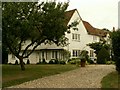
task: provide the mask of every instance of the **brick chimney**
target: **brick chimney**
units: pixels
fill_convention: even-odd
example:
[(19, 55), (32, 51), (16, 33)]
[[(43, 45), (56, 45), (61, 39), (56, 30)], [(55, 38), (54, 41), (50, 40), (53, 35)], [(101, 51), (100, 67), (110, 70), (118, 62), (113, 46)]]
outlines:
[(115, 27), (113, 27), (113, 31), (115, 31)]

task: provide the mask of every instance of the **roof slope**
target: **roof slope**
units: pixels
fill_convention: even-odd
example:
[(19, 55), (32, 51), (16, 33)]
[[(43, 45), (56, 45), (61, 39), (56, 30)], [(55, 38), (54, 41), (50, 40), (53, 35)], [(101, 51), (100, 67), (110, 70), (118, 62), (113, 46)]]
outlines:
[(68, 24), (75, 11), (77, 9), (72, 9), (74, 10), (66, 11), (65, 13), (65, 17), (66, 21), (65, 19), (65, 24)]
[(83, 21), (83, 23), (88, 33), (88, 34), (93, 35), (105, 37), (107, 33), (108, 32), (103, 31), (105, 30), (95, 28), (91, 25), (89, 25), (91, 24), (85, 21)]

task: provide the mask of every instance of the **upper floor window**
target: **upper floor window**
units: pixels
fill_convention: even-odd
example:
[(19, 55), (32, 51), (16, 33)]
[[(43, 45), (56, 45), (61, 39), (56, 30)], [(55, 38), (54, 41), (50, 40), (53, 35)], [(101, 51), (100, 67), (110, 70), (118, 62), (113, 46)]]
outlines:
[(72, 40), (80, 41), (80, 34), (78, 34), (72, 33)]
[(97, 36), (93, 36), (93, 41), (97, 41)]

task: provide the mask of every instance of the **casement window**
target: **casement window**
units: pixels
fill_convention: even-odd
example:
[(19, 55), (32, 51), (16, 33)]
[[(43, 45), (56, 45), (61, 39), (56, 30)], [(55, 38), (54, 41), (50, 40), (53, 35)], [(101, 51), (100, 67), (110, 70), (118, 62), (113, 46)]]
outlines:
[(15, 59), (15, 55), (12, 54), (12, 58)]
[(52, 58), (53, 58), (57, 59), (58, 57), (58, 52), (56, 51), (52, 51)]
[(93, 36), (93, 41), (97, 41), (97, 36)]
[(44, 51), (42, 51), (42, 58), (44, 58)]
[(78, 57), (80, 54), (80, 50), (73, 50), (72, 55), (73, 53), (73, 57)]
[(72, 40), (80, 41), (80, 34), (78, 34), (72, 33)]
[(92, 50), (90, 50), (90, 57), (94, 57), (94, 51)]

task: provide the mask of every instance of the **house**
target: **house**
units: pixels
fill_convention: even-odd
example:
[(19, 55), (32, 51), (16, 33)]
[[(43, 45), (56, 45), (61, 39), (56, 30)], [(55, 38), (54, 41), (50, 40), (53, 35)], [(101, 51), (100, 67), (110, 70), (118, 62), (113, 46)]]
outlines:
[[(68, 45), (64, 47), (55, 45), (56, 44), (45, 44), (43, 43), (35, 49), (35, 51), (26, 59), (24, 59), (25, 64), (27, 61), (27, 59), (29, 59), (31, 64), (35, 64), (44, 59), (45, 59), (47, 63), (48, 62), (52, 59), (64, 60), (68, 60), (69, 56), (71, 57), (69, 58), (79, 58), (80, 51), (83, 50), (87, 50), (89, 52), (89, 56), (92, 58), (95, 58), (94, 50), (92, 50), (89, 46), (85, 45), (93, 42), (99, 42), (101, 38), (105, 38), (107, 36), (107, 32), (104, 31), (100, 29), (95, 28), (87, 22), (83, 20), (82, 19), (78, 11), (76, 10), (78, 9), (74, 9), (74, 10), (67, 11), (66, 14), (65, 13), (67, 19), (65, 23), (67, 23), (67, 25), (68, 25), (75, 21), (76, 20), (80, 23), (76, 26), (78, 30), (74, 30), (70, 29), (71, 33), (66, 33), (66, 37), (68, 38), (68, 43), (69, 43)], [(15, 63), (15, 60), (18, 60), (14, 55), (10, 54), (8, 56), (8, 63)], [(24, 47), (30, 42), (28, 40), (24, 46), (23, 45), (23, 49), (24, 51)]]

